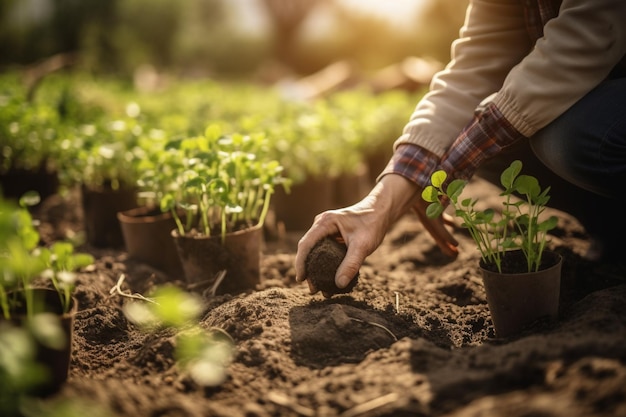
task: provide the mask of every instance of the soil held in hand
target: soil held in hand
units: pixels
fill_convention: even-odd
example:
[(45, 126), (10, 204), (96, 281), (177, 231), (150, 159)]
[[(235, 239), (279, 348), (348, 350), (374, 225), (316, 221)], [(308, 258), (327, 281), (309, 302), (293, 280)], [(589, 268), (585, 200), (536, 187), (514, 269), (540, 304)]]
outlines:
[(358, 273), (346, 288), (340, 288), (336, 285), (335, 280), (336, 271), (347, 253), (347, 248), (345, 244), (339, 242), (334, 238), (328, 237), (319, 241), (312, 249), (307, 257), (305, 266), (307, 277), (315, 287), (324, 293), (331, 295), (349, 293), (356, 286), (358, 279)]

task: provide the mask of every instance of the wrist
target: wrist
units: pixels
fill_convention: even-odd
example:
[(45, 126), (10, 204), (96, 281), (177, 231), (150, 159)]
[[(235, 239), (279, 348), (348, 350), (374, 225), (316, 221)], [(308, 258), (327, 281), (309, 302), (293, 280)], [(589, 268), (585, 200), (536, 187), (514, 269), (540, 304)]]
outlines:
[(386, 217), (386, 223), (390, 225), (403, 215), (411, 208), (415, 198), (420, 195), (421, 191), (420, 187), (415, 183), (398, 174), (391, 173), (383, 176), (370, 193), (367, 198), (375, 212)]

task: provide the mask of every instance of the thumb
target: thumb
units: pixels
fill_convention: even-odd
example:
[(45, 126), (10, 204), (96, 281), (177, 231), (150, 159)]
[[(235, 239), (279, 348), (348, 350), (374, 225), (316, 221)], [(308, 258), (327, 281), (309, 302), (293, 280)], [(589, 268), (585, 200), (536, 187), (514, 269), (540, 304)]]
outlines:
[(335, 280), (337, 287), (342, 288), (346, 288), (357, 275), (362, 264), (366, 256), (354, 250), (351, 251), (349, 246), (346, 255), (344, 259), (339, 266), (336, 273)]

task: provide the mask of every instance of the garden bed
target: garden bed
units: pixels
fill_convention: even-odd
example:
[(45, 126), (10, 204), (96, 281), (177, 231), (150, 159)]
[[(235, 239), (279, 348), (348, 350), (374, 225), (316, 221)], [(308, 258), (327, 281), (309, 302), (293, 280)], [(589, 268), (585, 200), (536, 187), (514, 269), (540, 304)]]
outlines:
[[(310, 296), (305, 285), (295, 283), (293, 263), (298, 232), (265, 244), (262, 262), (262, 282), (257, 291), (237, 296), (220, 296), (209, 301), (200, 325), (221, 327), (237, 344), (227, 380), (216, 388), (200, 388), (174, 364), (173, 329), (147, 334), (127, 321), (121, 307), (127, 300), (109, 293), (123, 273), (126, 277), (124, 288), (141, 294), (173, 278), (127, 258), (125, 251), (80, 247), (97, 257), (95, 265), (79, 275), (75, 294), (79, 302), (75, 344), (68, 382), (51, 403), (67, 401), (88, 406), (89, 415), (140, 416), (450, 416), (626, 416), (626, 311), (626, 272), (581, 260), (588, 243), (579, 223), (560, 212), (561, 220), (550, 245), (565, 258), (559, 323), (539, 323), (517, 338), (495, 339), (482, 283), (476, 268), (478, 255), (470, 238), (457, 230), (462, 252), (454, 262), (442, 256), (414, 216), (406, 216), (394, 226), (383, 243), (362, 268), (359, 283), (352, 293), (325, 299), (320, 295)], [(73, 194), (66, 197), (52, 196), (37, 210), (43, 240), (50, 241), (62, 238), (68, 231), (80, 233), (81, 215), (78, 202)], [(482, 184), (470, 184), (472, 194), (491, 192)]]

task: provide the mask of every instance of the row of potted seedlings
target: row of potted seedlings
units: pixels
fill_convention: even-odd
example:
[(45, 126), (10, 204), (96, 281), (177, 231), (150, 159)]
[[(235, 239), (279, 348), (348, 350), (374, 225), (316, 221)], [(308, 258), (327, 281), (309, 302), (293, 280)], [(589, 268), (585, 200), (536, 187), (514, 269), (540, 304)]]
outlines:
[[(220, 293), (239, 292), (255, 288), (260, 278), (260, 261), (263, 232), (262, 228), (270, 206), (271, 197), (278, 186), (286, 186), (288, 182), (279, 163), (268, 157), (268, 143), (264, 134), (224, 134), (219, 125), (210, 125), (204, 135), (172, 140), (145, 162), (143, 173), (138, 181), (139, 195), (144, 202), (141, 207), (117, 213), (129, 256), (141, 260), (170, 273), (182, 273), (188, 284), (197, 289), (218, 288)], [(221, 284), (214, 281), (224, 278)]]
[[(160, 130), (146, 130), (140, 122), (139, 108), (131, 102), (118, 120), (63, 124), (44, 115), (54, 114), (54, 108), (24, 102), (10, 95), (16, 103), (0, 100), (1, 106), (15, 105), (11, 123), (3, 124), (0, 178), (6, 179), (16, 168), (29, 174), (45, 164), (47, 175), (55, 171), (64, 186), (79, 186), (87, 243), (96, 247), (128, 247), (130, 254), (170, 273), (184, 275), (191, 287), (233, 292), (254, 288), (259, 279), (261, 229), (275, 186), (287, 183), (278, 162), (269, 158), (267, 138), (262, 134), (226, 135), (216, 126), (209, 127), (203, 135), (173, 139)], [(0, 305), (2, 309), (0, 320), (0, 414), (14, 415), (23, 395), (50, 395), (60, 388), (68, 376), (74, 315), (78, 306), (72, 295), (74, 271), (94, 261), (90, 255), (73, 253), (74, 245), (59, 241), (49, 248), (39, 247), (39, 237), (27, 206), (29, 195), (20, 190), (8, 200), (0, 199)], [(224, 340), (197, 331), (189, 345), (187, 334), (181, 340), (181, 346), (193, 345), (195, 350), (184, 355), (187, 366), (218, 358), (223, 366), (227, 361), (226, 349), (217, 356), (213, 352)], [(120, 227), (129, 218), (136, 228), (153, 222), (148, 214), (167, 221), (165, 228), (159, 225), (159, 238), (149, 240), (151, 247), (131, 241), (144, 233), (136, 230), (124, 233)], [(192, 248), (198, 242), (220, 253), (213, 258), (216, 264), (206, 265), (206, 257)], [(164, 308), (160, 302), (157, 311), (170, 316), (180, 315)], [(13, 207), (14, 197), (22, 196), (23, 207)], [(38, 178), (29, 189), (40, 186)], [(188, 259), (188, 253), (194, 254), (196, 260)], [(130, 321), (141, 322), (135, 315)], [(29, 204), (38, 204), (33, 197)]]
[[(5, 179), (7, 184), (25, 184), (25, 180), (15, 181), (10, 179), (17, 169), (32, 171), (42, 167), (56, 181), (45, 194), (50, 195), (58, 187), (102, 188), (103, 181), (110, 181), (110, 188), (115, 190), (133, 186), (142, 170), (141, 163), (145, 152), (155, 146), (155, 134), (186, 137), (202, 134), (208, 120), (218, 121), (229, 131), (245, 133), (264, 132), (268, 137), (271, 157), (279, 161), (293, 185), (293, 194), (287, 194), (278, 189), (272, 210), (288, 230), (304, 230), (310, 225), (312, 217), (320, 211), (344, 205), (367, 193), (373, 175), (377, 175), (386, 161), (391, 144), (417, 98), (401, 92), (390, 92), (374, 97), (363, 91), (346, 91), (312, 102), (295, 102), (287, 100), (271, 89), (251, 85), (183, 82), (173, 84), (163, 91), (148, 93), (125, 89), (109, 81), (98, 83), (78, 74), (70, 79), (62, 74), (51, 75), (41, 83), (32, 101), (28, 101), (18, 78), (3, 74), (0, 78), (0, 119), (0, 139), (3, 145), (0, 154), (0, 183)], [(310, 184), (319, 192), (319, 197), (297, 211), (285, 206), (298, 202), (298, 195), (310, 193)], [(118, 247), (122, 243), (119, 231), (116, 237)], [(102, 247), (111, 242), (91, 242)], [(384, 155), (380, 161), (372, 161), (376, 155)], [(99, 225), (86, 225), (87, 231)], [(295, 216), (298, 211), (304, 214), (299, 218)]]

